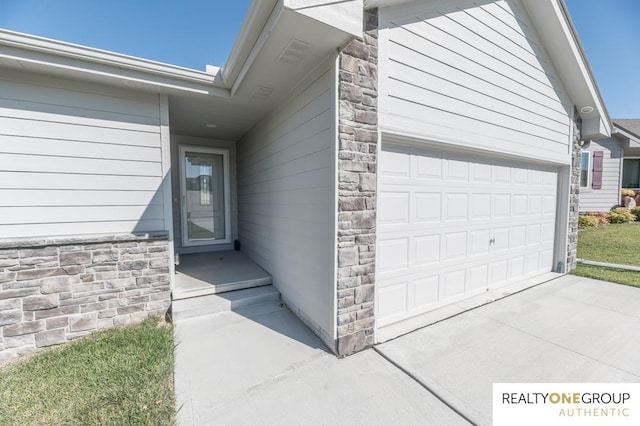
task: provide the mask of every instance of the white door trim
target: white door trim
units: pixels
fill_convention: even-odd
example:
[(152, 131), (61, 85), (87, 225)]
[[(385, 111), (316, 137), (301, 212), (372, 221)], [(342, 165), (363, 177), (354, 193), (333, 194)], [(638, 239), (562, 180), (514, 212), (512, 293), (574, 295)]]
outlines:
[[(181, 227), (182, 241), (182, 247), (188, 247), (214, 245), (231, 243), (232, 238), (231, 233), (231, 211), (230, 178), (229, 149), (212, 148), (195, 145), (187, 145), (179, 144), (179, 151), (180, 194)], [(225, 207), (224, 211), (225, 219), (225, 239), (211, 239), (195, 241), (190, 241), (188, 237), (186, 203), (186, 176), (184, 162), (186, 151), (222, 155), (223, 159), (223, 171), (224, 183), (223, 187)]]

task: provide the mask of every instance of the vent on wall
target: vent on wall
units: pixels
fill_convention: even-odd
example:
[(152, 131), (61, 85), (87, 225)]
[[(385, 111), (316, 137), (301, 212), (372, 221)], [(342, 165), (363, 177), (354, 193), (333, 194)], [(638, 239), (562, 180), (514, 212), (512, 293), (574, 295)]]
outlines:
[(309, 44), (296, 39), (292, 39), (284, 49), (281, 53), (277, 60), (279, 62), (289, 64), (295, 64), (300, 62), (304, 57), (308, 51), (312, 46)]
[(264, 100), (268, 98), (273, 93), (274, 89), (269, 87), (261, 86), (257, 86), (251, 95), (251, 98), (259, 100)]

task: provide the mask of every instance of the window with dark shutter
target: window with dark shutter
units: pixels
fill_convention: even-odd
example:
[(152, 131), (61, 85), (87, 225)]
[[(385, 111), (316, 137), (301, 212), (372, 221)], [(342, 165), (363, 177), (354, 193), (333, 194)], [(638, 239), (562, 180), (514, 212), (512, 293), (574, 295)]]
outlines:
[(595, 189), (601, 189), (602, 187), (603, 164), (603, 160), (604, 152), (602, 151), (595, 151), (591, 154), (593, 155), (593, 159), (592, 188)]

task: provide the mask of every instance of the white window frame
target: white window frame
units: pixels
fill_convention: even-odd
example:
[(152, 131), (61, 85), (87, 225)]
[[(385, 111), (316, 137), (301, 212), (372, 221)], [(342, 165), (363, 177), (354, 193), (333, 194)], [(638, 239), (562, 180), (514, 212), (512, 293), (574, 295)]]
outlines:
[[(587, 189), (591, 188), (592, 178), (592, 160), (593, 156), (590, 151), (582, 151), (580, 159), (580, 172), (579, 185), (580, 189)], [(586, 185), (582, 186), (582, 172), (584, 169), (582, 168), (583, 158), (585, 154), (588, 156), (587, 173), (587, 180)]]

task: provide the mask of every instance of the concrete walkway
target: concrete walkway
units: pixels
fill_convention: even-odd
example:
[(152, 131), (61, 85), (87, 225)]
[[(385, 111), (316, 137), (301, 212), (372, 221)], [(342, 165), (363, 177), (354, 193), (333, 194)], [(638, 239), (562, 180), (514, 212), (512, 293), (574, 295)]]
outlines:
[(369, 350), (341, 360), (326, 351), (322, 343), (287, 310), (274, 303), (251, 309), (206, 316), (182, 321), (176, 325), (176, 339), (178, 343), (176, 354), (175, 385), (179, 409), (177, 417), (178, 425), (382, 425), (467, 425), (467, 423), (426, 390), (374, 351)]
[(640, 289), (570, 276), (566, 276), (465, 313), (341, 360), (326, 352), (321, 342), (286, 309), (274, 303), (242, 311), (230, 312), (182, 321), (176, 325), (177, 355), (175, 375), (179, 425), (387, 425), (392, 424), (441, 426), (467, 424), (465, 417), (480, 425), (490, 425), (492, 383), (500, 382), (640, 382)]

